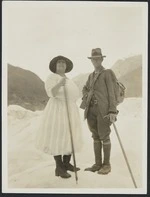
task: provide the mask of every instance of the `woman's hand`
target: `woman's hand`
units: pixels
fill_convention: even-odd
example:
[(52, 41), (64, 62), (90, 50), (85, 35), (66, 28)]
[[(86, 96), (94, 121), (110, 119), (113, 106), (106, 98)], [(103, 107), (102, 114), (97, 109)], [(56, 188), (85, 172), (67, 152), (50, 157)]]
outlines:
[(54, 97), (56, 96), (58, 91), (60, 88), (60, 87), (65, 86), (66, 82), (66, 78), (64, 77), (51, 89), (53, 90), (51, 90)]
[(59, 82), (60, 87), (61, 86), (65, 86), (66, 82), (66, 78), (64, 76)]

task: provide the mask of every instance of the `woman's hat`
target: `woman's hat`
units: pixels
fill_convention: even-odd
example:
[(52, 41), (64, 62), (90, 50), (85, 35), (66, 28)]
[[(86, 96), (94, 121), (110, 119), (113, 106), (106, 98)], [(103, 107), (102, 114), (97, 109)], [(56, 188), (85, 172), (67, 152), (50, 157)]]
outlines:
[(66, 69), (65, 73), (70, 72), (72, 70), (73, 66), (73, 64), (71, 60), (63, 56), (56, 56), (58, 57), (54, 57), (50, 62), (49, 65), (49, 69), (53, 72), (55, 73), (56, 71), (56, 64), (58, 60), (64, 60), (66, 63)]
[(100, 48), (95, 48), (97, 49), (92, 49), (91, 55), (92, 56), (87, 58), (92, 59), (100, 57), (106, 57), (104, 54), (103, 56)]

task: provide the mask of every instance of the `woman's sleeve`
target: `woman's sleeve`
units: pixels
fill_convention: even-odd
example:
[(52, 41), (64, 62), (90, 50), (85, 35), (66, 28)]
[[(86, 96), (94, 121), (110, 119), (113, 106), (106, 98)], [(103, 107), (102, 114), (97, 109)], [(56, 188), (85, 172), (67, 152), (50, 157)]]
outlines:
[(51, 91), (53, 87), (57, 84), (59, 80), (55, 74), (51, 74), (47, 79), (45, 82), (45, 89), (47, 93), (48, 96), (50, 97), (54, 97)]

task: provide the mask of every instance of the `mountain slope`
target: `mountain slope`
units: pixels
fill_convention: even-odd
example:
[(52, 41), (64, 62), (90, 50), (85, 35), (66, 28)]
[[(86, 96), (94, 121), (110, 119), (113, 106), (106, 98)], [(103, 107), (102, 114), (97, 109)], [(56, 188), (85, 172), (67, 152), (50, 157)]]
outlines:
[(120, 78), (120, 77), (125, 75), (137, 69), (138, 68), (142, 67), (142, 55), (137, 55), (135, 56), (130, 57), (123, 59), (125, 60), (118, 60), (111, 68), (115, 73), (118, 78)]
[(15, 104), (15, 105), (19, 105), (27, 109), (29, 109), (33, 111), (38, 110), (42, 110), (45, 106), (48, 100), (48, 96), (47, 95), (44, 87), (44, 83), (37, 75), (30, 71), (22, 69), (23, 68), (16, 67), (9, 64), (8, 65), (8, 105)]
[(73, 78), (73, 80), (76, 84), (78, 87), (80, 92), (80, 96), (82, 96), (82, 91), (83, 87), (85, 84), (87, 80), (90, 73), (85, 73), (87, 74), (81, 74)]
[(120, 81), (125, 85), (126, 89), (126, 97), (142, 97), (142, 67), (138, 68), (131, 72), (119, 78)]
[(142, 55), (138, 55), (130, 57), (123, 59), (125, 60), (119, 60), (113, 65), (111, 69), (114, 71), (118, 79), (124, 84), (127, 89), (126, 90), (126, 97), (141, 97), (142, 95)]

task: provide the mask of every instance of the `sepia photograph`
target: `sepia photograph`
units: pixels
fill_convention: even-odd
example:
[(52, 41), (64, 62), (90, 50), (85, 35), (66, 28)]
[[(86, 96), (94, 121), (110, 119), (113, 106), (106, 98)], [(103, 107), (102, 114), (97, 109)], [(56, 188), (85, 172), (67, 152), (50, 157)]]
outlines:
[(148, 50), (148, 2), (143, 2), (69, 1), (2, 1), (2, 8), (2, 193), (50, 193), (103, 194), (147, 194), (147, 110)]

